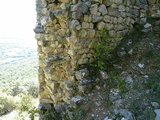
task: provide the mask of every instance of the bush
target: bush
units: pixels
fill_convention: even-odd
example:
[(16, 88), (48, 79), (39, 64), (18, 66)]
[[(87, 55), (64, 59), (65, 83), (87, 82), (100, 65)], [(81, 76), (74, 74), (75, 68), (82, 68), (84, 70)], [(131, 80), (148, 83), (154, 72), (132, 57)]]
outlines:
[(15, 108), (15, 104), (13, 100), (13, 97), (2, 94), (0, 97), (0, 115), (2, 115), (7, 113), (11, 111)]
[(32, 107), (33, 109), (32, 100), (33, 99), (31, 95), (22, 95), (21, 101), (16, 104), (16, 108), (22, 112), (25, 111), (29, 111)]
[(36, 83), (30, 82), (28, 82), (26, 86), (27, 86), (28, 89), (27, 90), (28, 94), (32, 95), (35, 99), (36, 98), (38, 97), (38, 91), (39, 87)]
[(92, 66), (102, 69), (105, 69), (106, 67), (106, 60), (110, 58), (110, 55), (108, 55), (112, 52), (116, 45), (115, 43), (112, 43), (112, 38), (114, 38), (109, 35), (107, 30), (103, 30), (101, 31), (100, 32), (101, 39), (100, 41), (96, 41), (92, 43), (92, 46), (95, 51), (94, 56), (96, 59), (94, 63), (93, 62)]

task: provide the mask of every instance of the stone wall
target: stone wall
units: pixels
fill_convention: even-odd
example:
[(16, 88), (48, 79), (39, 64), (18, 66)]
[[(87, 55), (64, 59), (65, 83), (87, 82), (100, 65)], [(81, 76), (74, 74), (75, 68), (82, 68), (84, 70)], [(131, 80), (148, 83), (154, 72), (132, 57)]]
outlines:
[(37, 24), (34, 30), (36, 34), (35, 37), (37, 40), (38, 47), (39, 65), (39, 79), (40, 87), (39, 91), (40, 103), (43, 104), (47, 103), (52, 104), (57, 108), (57, 106), (64, 104), (72, 106), (72, 102), (75, 102), (80, 99), (79, 93), (84, 91), (82, 88), (91, 81), (82, 81), (82, 77), (88, 74), (88, 71), (85, 69), (76, 72), (76, 70), (79, 65), (83, 65), (94, 60), (93, 57), (94, 50), (93, 50), (91, 45), (93, 41), (97, 41), (101, 40), (100, 31), (104, 29), (108, 30), (110, 35), (114, 37), (111, 42), (118, 44), (119, 42), (128, 31), (132, 29), (135, 23), (142, 23), (146, 22), (146, 18), (149, 14), (154, 17), (160, 17), (160, 10), (158, 5), (160, 1), (148, 0), (84, 0), (36, 0), (37, 20)]

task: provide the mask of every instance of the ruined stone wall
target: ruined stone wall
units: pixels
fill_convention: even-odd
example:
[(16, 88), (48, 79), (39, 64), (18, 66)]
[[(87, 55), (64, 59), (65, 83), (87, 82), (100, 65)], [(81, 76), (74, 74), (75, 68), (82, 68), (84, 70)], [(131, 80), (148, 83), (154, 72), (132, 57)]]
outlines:
[(104, 29), (108, 30), (110, 35), (114, 37), (114, 38), (111, 42), (119, 44), (118, 43), (128, 31), (132, 29), (135, 23), (141, 23), (145, 22), (147, 17), (148, 13), (152, 13), (152, 16), (156, 17), (160, 15), (160, 11), (158, 6), (153, 4), (160, 1), (149, 0), (151, 1), (143, 0), (36, 0), (37, 20), (37, 24), (35, 30), (34, 30), (36, 34), (35, 37), (37, 40), (38, 47), (39, 65), (39, 75), (40, 91), (39, 89), (40, 102), (41, 104), (46, 103), (52, 103), (55, 107), (59, 105), (66, 104), (72, 106), (71, 102), (75, 101), (79, 98), (76, 98), (82, 88), (84, 87), (82, 83), (83, 82), (87, 84), (88, 81), (82, 81), (81, 77), (88, 73), (84, 70), (77, 72), (76, 71), (77, 66), (85, 64), (93, 61), (93, 50), (91, 45), (94, 40), (98, 42), (101, 38), (99, 32)]

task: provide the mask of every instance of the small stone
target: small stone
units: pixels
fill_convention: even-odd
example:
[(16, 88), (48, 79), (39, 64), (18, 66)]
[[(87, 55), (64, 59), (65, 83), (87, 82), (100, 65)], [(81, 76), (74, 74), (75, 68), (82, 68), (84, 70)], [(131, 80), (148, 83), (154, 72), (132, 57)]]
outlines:
[(145, 78), (149, 78), (149, 76), (148, 75), (144, 75)]
[(156, 102), (151, 102), (152, 107), (157, 108), (159, 107), (159, 104)]
[(129, 84), (132, 84), (133, 82), (133, 78), (132, 80), (131, 76), (129, 76), (126, 78), (126, 82)]
[(100, 76), (101, 74), (102, 79), (108, 79), (109, 78), (108, 74), (104, 71), (100, 71)]
[(85, 85), (79, 85), (78, 88), (79, 92), (84, 94), (87, 89), (87, 86)]
[(71, 97), (70, 103), (71, 107), (76, 108), (78, 106), (76, 105), (82, 102), (82, 100), (85, 100), (80, 96), (76, 96), (72, 98)]
[(88, 72), (87, 68), (83, 69), (80, 70), (75, 72), (75, 76), (77, 80), (80, 80), (89, 75), (89, 70)]
[(96, 89), (99, 90), (102, 88), (98, 86), (97, 87), (96, 85)]
[(152, 27), (152, 25), (148, 23), (147, 22), (144, 26), (145, 29), (148, 29)]
[(77, 30), (80, 30), (81, 28), (80, 22), (77, 20), (72, 20), (70, 26), (70, 28)]
[(61, 4), (61, 9), (64, 10), (66, 9), (66, 4), (64, 3)]
[(35, 28), (34, 31), (36, 33), (44, 33), (44, 30), (42, 26), (41, 27), (41, 23), (38, 23)]
[(139, 68), (143, 68), (144, 66), (144, 64), (139, 63), (138, 66)]
[(101, 103), (100, 101), (96, 101), (95, 103), (98, 107), (99, 105), (100, 107)]
[(72, 18), (80, 20), (83, 18), (83, 14), (80, 12), (73, 12), (72, 14)]
[(133, 49), (132, 49), (128, 51), (128, 54), (131, 55), (133, 54)]
[(124, 57), (127, 53), (124, 51), (119, 51), (121, 52), (117, 52), (117, 55), (120, 57)]

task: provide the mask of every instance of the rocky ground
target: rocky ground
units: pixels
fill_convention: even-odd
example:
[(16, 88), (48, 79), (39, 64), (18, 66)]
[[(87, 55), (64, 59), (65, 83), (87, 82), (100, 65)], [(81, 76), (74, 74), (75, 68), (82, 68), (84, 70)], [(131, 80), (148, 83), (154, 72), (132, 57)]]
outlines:
[[(157, 31), (157, 27), (153, 27), (152, 24), (148, 24), (145, 26), (135, 26), (136, 28), (123, 39), (121, 44), (117, 47), (115, 51), (113, 52), (112, 59), (106, 61), (106, 72), (102, 71), (100, 72), (101, 77), (97, 76), (97, 78), (103, 78), (103, 81), (100, 81), (96, 84), (91, 92), (87, 93), (84, 92), (82, 101), (83, 101), (80, 105), (78, 109), (70, 110), (74, 112), (69, 113), (69, 116), (76, 120), (160, 120), (160, 51), (160, 31)], [(160, 21), (156, 23), (160, 24)]]

